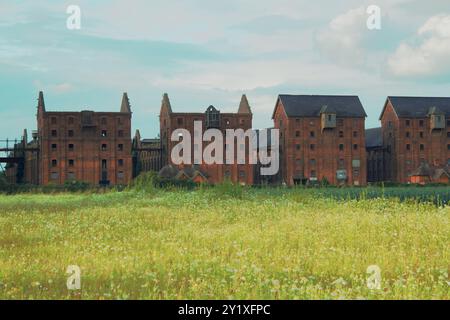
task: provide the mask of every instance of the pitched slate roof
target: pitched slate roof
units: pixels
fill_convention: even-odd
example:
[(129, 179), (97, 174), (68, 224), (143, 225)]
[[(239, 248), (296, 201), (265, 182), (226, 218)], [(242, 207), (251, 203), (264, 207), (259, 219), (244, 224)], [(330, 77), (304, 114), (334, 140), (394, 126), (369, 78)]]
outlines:
[[(367, 115), (362, 105), (358, 96), (343, 96), (321, 95), (287, 95), (283, 94), (278, 97), (277, 105), (279, 100), (283, 104), (286, 114), (290, 117), (315, 117), (319, 116), (324, 107), (328, 110), (332, 110), (336, 113), (338, 117), (366, 117)], [(275, 114), (274, 110), (273, 119)]]
[(365, 132), (365, 142), (366, 148), (372, 148), (381, 147), (383, 146), (381, 126), (377, 128), (367, 129)]
[(402, 117), (419, 118), (427, 117), (432, 110), (443, 112), (446, 116), (450, 115), (450, 97), (409, 97), (389, 96), (386, 103), (380, 118), (380, 120), (383, 115), (388, 101), (390, 101), (398, 117)]

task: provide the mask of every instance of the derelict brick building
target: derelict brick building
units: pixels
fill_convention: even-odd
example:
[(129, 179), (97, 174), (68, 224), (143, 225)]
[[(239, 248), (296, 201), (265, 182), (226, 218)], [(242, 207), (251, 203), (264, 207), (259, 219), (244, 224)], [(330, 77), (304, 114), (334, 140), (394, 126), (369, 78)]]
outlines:
[[(252, 128), (252, 113), (249, 104), (245, 95), (243, 95), (237, 113), (222, 113), (212, 106), (208, 107), (204, 113), (186, 113), (173, 112), (168, 95), (164, 94), (161, 107), (160, 116), (160, 131), (162, 154), (162, 161), (164, 166), (173, 165), (171, 158), (171, 149), (180, 142), (171, 142), (171, 136), (174, 130), (179, 129), (184, 129), (188, 130), (192, 138), (192, 155), (191, 164), (198, 162), (194, 157), (194, 151), (201, 147), (194, 144), (194, 138), (198, 133), (194, 133), (194, 121), (202, 121), (203, 131), (211, 128), (218, 129), (223, 133), (224, 137), (227, 129), (242, 129), (245, 131)], [(249, 163), (249, 150), (251, 149), (250, 142), (245, 143), (246, 153), (246, 164), (237, 164), (237, 160), (232, 164), (207, 164), (193, 165), (187, 165), (195, 168), (195, 172), (201, 172), (201, 176), (205, 178), (208, 182), (213, 184), (222, 182), (227, 179), (235, 183), (245, 184), (249, 185), (253, 184), (253, 165)], [(203, 141), (201, 150), (202, 154), (204, 149), (209, 143)], [(224, 153), (228, 146), (224, 138)], [(236, 156), (238, 147), (235, 142), (235, 158)], [(184, 175), (189, 177), (191, 175)], [(183, 167), (184, 165), (178, 166)]]
[(81, 181), (96, 185), (115, 185), (128, 184), (132, 178), (131, 139), (131, 122), (132, 114), (127, 94), (123, 94), (120, 112), (96, 112), (92, 111), (70, 112), (62, 112), (46, 111), (43, 93), (39, 93), (37, 117), (39, 151), (39, 184), (44, 185), (53, 184), (60, 185), (70, 181)]
[(365, 117), (367, 116), (361, 103), (357, 96), (279, 95), (272, 118), (275, 128), (280, 130), (280, 168), (282, 181), (288, 185), (314, 183), (324, 181), (334, 185), (366, 185)]
[(448, 167), (450, 163), (450, 98), (426, 97), (397, 97), (389, 96), (386, 101), (380, 117), (382, 128), (382, 134), (383, 146), (386, 151), (385, 167), (385, 175), (384, 180), (400, 183), (423, 181), (432, 182), (448, 182)]

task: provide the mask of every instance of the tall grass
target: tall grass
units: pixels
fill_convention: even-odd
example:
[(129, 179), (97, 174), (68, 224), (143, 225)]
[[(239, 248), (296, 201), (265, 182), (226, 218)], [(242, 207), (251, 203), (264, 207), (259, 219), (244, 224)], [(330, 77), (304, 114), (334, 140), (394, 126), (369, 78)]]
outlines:
[[(0, 299), (319, 299), (449, 299), (450, 223), (450, 208), (414, 197), (407, 199), (389, 195), (390, 189), (386, 188), (384, 197), (368, 189), (357, 196), (353, 189), (300, 189), (268, 188), (256, 189), (226, 184), (212, 188), (203, 186), (195, 190), (166, 190), (147, 188), (144, 182), (145, 187), (101, 194), (24, 194), (0, 197)], [(67, 290), (65, 272), (68, 265), (79, 265), (82, 271), (82, 290), (74, 292)], [(366, 284), (369, 265), (378, 265), (382, 272), (382, 290), (370, 290)]]

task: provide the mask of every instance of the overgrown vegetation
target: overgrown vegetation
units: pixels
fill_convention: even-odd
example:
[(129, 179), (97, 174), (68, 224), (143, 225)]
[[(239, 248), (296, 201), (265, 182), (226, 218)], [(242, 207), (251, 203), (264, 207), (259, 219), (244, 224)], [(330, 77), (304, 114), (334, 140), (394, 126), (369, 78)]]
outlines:
[[(216, 187), (200, 186), (192, 189), (172, 186), (162, 189), (156, 186), (152, 176), (137, 179), (133, 186), (123, 192), (39, 194), (0, 195), (0, 299), (286, 299), (449, 299), (450, 223), (450, 209), (441, 202), (437, 206), (433, 192), (448, 200), (448, 188), (316, 188), (250, 188), (227, 183)], [(82, 271), (82, 291), (67, 291), (65, 270), (70, 265), (79, 265)], [(371, 265), (378, 265), (382, 272), (382, 290), (367, 289), (367, 269)], [(429, 198), (417, 196), (427, 194)]]

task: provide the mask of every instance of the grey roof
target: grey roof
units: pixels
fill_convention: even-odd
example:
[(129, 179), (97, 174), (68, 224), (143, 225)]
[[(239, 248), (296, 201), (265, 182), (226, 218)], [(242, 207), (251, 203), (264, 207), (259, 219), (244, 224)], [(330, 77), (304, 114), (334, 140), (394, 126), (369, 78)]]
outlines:
[(165, 166), (161, 169), (158, 176), (164, 179), (175, 179), (179, 177), (180, 175), (184, 173), (189, 179), (192, 179), (199, 175), (203, 176), (206, 180), (208, 177), (208, 175), (201, 171), (199, 166), (197, 165), (187, 166), (182, 169), (180, 169), (175, 166), (169, 164)]
[[(391, 102), (397, 115), (401, 117), (422, 118), (427, 116), (433, 110), (444, 112), (446, 116), (450, 115), (450, 97), (407, 97), (389, 96), (388, 98)], [(384, 112), (384, 108), (382, 114), (382, 116)]]
[(423, 163), (421, 163), (419, 167), (414, 170), (410, 175), (411, 176), (424, 176), (429, 177), (433, 175), (433, 170), (429, 164), (425, 162)]
[(160, 139), (156, 138), (154, 139), (143, 139), (140, 141), (144, 144), (153, 144), (160, 143)]
[(321, 95), (284, 95), (278, 95), (289, 118), (290, 117), (317, 117), (325, 109), (336, 113), (338, 117), (366, 117), (367, 115), (358, 96), (343, 96)]
[(381, 147), (383, 146), (382, 135), (382, 129), (383, 128), (379, 127), (377, 128), (367, 129), (365, 132), (365, 140), (366, 148), (372, 148)]

